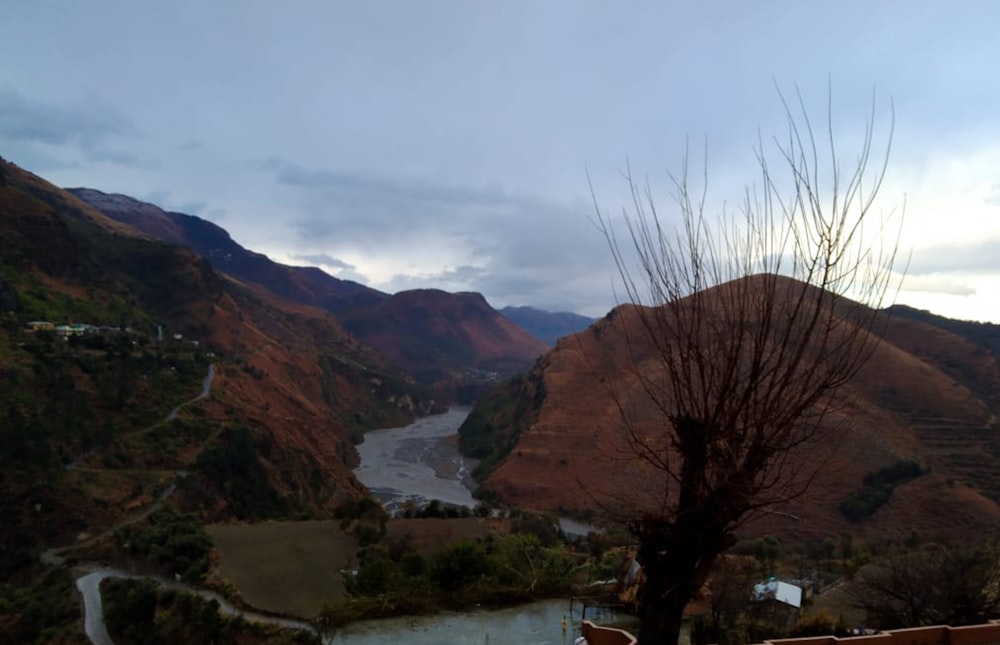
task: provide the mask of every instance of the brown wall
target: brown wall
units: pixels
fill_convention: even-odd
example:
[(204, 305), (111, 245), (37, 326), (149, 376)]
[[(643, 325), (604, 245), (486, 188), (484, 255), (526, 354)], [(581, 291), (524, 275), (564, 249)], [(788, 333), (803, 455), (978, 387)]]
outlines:
[(1000, 621), (982, 625), (959, 627), (938, 626), (893, 630), (874, 635), (840, 638), (829, 636), (765, 641), (763, 645), (834, 645), (842, 643), (848, 645), (1000, 645)]
[[(1000, 645), (1000, 620), (982, 625), (959, 627), (937, 626), (894, 630), (872, 635), (840, 638), (832, 636), (811, 637), (792, 639), (766, 640), (762, 645), (954, 645)], [(582, 633), (590, 645), (636, 645), (636, 638), (624, 630), (599, 627), (588, 621), (583, 621)]]
[(583, 621), (582, 626), (582, 634), (587, 640), (589, 645), (636, 645), (637, 641), (629, 632), (617, 629), (597, 626), (589, 621)]

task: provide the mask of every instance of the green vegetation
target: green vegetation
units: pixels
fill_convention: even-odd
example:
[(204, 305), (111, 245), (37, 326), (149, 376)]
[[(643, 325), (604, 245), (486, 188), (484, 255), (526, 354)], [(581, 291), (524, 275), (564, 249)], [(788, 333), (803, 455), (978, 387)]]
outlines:
[(565, 544), (547, 546), (533, 533), (514, 533), (504, 536), (490, 536), (485, 539), (463, 539), (441, 546), (428, 557), (418, 551), (409, 535), (362, 549), (356, 573), (345, 572), (345, 583), (351, 598), (345, 602), (325, 606), (320, 618), (322, 624), (334, 626), (362, 618), (429, 612), (443, 607), (460, 608), (478, 605), (505, 605), (569, 592), (575, 580), (586, 571), (586, 556), (574, 555)]
[(521, 433), (531, 425), (545, 397), (544, 384), (540, 376), (530, 374), (517, 376), (498, 386), (475, 407), (459, 429), (459, 449), (463, 455), (481, 460), (472, 475), (479, 481), (483, 481), (512, 451)]
[(231, 514), (241, 520), (276, 518), (286, 517), (290, 510), (290, 504), (271, 485), (259, 455), (267, 455), (272, 447), (255, 438), (247, 428), (238, 425), (226, 429), (219, 436), (195, 461), (194, 469), (201, 481), (185, 482), (185, 490), (201, 503), (206, 505), (219, 498), (224, 499)]
[(154, 581), (139, 579), (107, 579), (101, 582), (105, 620), (109, 633), (117, 644), (154, 645), (180, 643), (200, 644), (236, 642), (250, 644), (317, 644), (321, 641), (315, 634), (302, 630), (287, 630), (274, 626), (264, 626), (235, 617), (220, 616), (218, 603), (214, 600), (206, 600), (194, 594), (160, 589)]
[(35, 545), (88, 528), (94, 501), (87, 498), (63, 466), (93, 451), (93, 462), (105, 459), (132, 464), (140, 458), (126, 442), (125, 437), (162, 419), (173, 406), (196, 395), (207, 368), (203, 355), (190, 345), (156, 347), (143, 335), (109, 331), (64, 340), (49, 332), (27, 332), (15, 313), (0, 314), (0, 419), (0, 540), (5, 546), (0, 562), (0, 577), (30, 564)]
[(873, 514), (890, 499), (895, 488), (926, 473), (919, 463), (911, 461), (899, 461), (892, 465), (866, 475), (863, 480), (863, 486), (859, 491), (852, 493), (840, 504), (839, 509), (846, 518), (853, 522), (858, 522)]
[(0, 615), (8, 618), (0, 621), (0, 642), (15, 643), (31, 643), (52, 642), (69, 643), (76, 642), (83, 643), (88, 642), (79, 627), (80, 613), (79, 604), (74, 592), (73, 583), (69, 570), (60, 568), (41, 572), (28, 572), (27, 580), (20, 577), (5, 580), (0, 586)]
[(209, 569), (209, 554), (212, 548), (212, 540), (193, 515), (180, 513), (168, 506), (148, 517), (145, 523), (120, 529), (117, 533), (117, 539), (130, 554), (140, 557), (159, 569), (171, 575), (179, 575), (188, 582), (201, 582)]

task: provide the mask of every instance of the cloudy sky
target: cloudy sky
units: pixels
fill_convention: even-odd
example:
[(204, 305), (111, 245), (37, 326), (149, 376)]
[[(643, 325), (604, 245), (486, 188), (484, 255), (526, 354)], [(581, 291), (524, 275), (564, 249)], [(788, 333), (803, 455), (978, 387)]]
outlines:
[(318, 264), (331, 273), (389, 291), (426, 286), (483, 292), (494, 306), (524, 304), (600, 316), (615, 303), (613, 273), (605, 243), (594, 226), (588, 174), (602, 207), (614, 214), (627, 202), (621, 174), (626, 165), (651, 184), (665, 217), (671, 217), (668, 172), (679, 172), (686, 142), (692, 142), (698, 179), (707, 165), (710, 212), (755, 179), (753, 145), (783, 131), (784, 115), (775, 88), (800, 89), (811, 116), (825, 129), (829, 87), (839, 156), (849, 165), (875, 99), (877, 143), (889, 132), (890, 98), (895, 107), (895, 134), (887, 177), (877, 207), (882, 215), (907, 205), (901, 246), (912, 258), (898, 301), (954, 317), (1000, 322), (1000, 37), (1000, 2), (776, 2), (408, 1), (390, 2), (49, 0), (6, 4), (0, 24), (0, 155), (59, 184), (119, 192), (220, 223), (239, 243), (284, 262)]

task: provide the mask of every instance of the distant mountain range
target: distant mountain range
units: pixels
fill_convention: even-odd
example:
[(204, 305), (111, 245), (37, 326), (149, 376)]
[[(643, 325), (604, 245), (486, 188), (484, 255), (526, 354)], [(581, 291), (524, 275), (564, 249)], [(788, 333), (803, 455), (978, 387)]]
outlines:
[(496, 372), (501, 378), (527, 369), (546, 348), (543, 342), (497, 313), (480, 294), (461, 293), (454, 294), (438, 290), (416, 290), (390, 295), (352, 281), (338, 279), (314, 267), (294, 267), (275, 262), (236, 243), (224, 229), (199, 217), (167, 211), (124, 195), (114, 195), (87, 188), (74, 188), (67, 190), (114, 220), (133, 226), (151, 237), (188, 247), (209, 261), (215, 269), (246, 283), (256, 285), (292, 302), (320, 307), (336, 316), (355, 337), (377, 349), (424, 384), (431, 386), (446, 400), (453, 396), (455, 382), (461, 382), (470, 369)]
[(559, 339), (587, 328), (596, 320), (572, 312), (551, 312), (527, 306), (508, 306), (499, 310), (501, 314), (550, 346), (554, 346)]

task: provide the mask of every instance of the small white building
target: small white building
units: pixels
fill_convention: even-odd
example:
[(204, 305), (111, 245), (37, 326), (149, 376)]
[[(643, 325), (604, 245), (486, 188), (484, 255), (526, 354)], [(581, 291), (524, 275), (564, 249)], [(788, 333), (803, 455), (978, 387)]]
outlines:
[(772, 579), (766, 582), (754, 585), (753, 598), (754, 601), (760, 601), (773, 600), (788, 605), (797, 609), (801, 608), (803, 596), (803, 592), (802, 588), (792, 584)]

